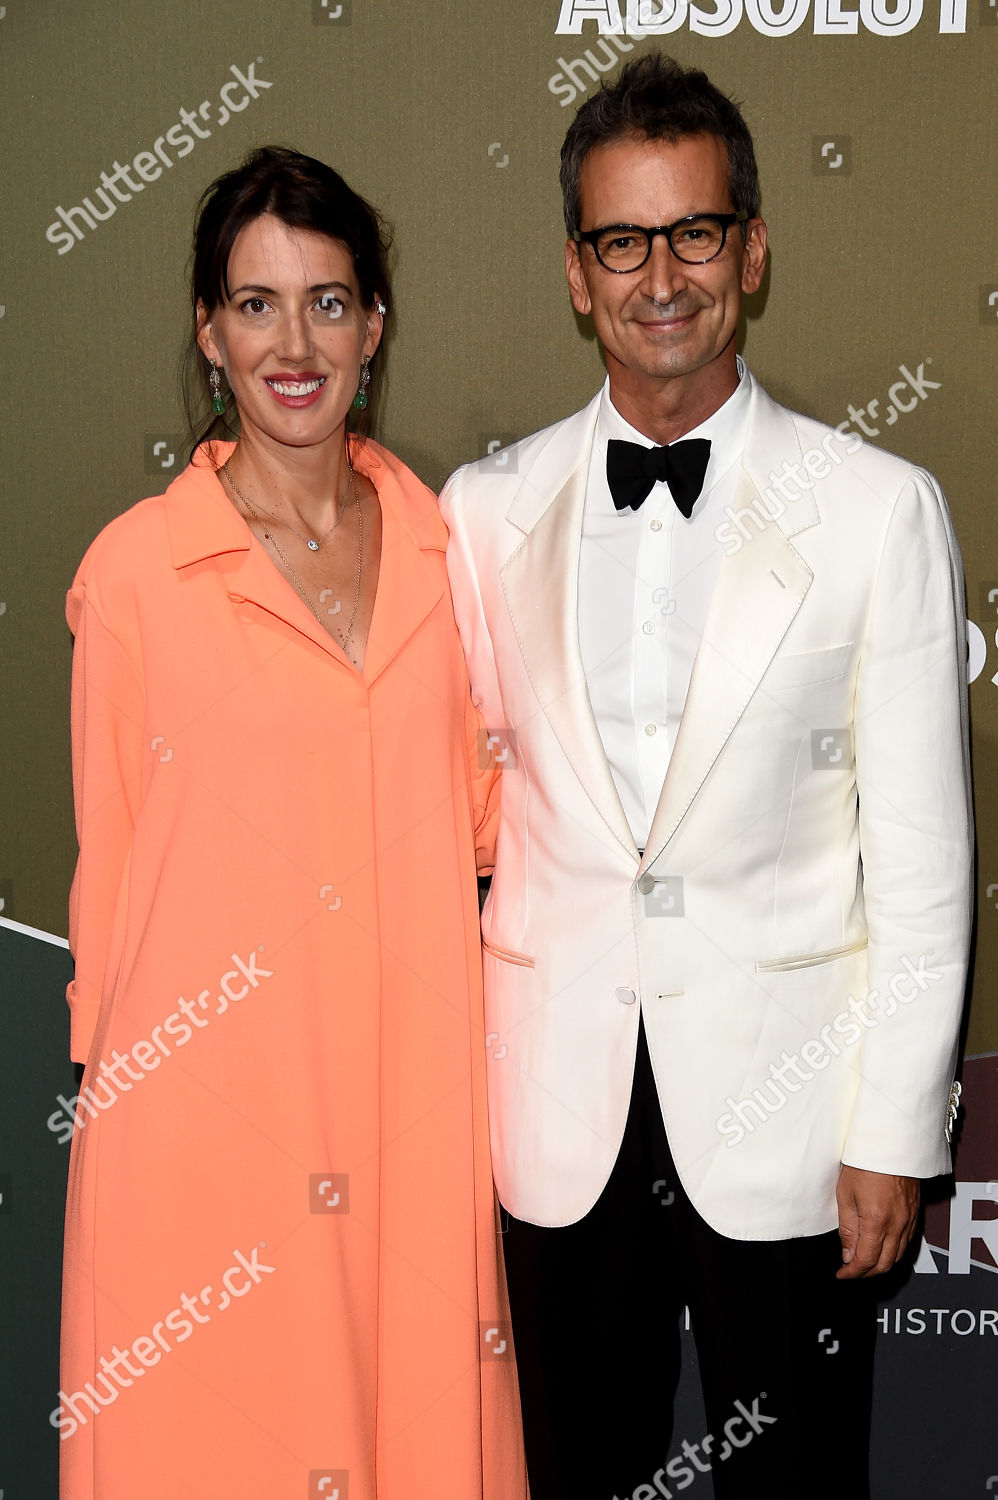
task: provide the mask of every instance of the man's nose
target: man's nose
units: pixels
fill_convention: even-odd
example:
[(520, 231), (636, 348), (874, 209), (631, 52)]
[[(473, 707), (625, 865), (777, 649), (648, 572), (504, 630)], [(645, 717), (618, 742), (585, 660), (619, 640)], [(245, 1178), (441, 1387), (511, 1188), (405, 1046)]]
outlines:
[(668, 304), (688, 283), (685, 263), (675, 256), (670, 247), (666, 236), (662, 234), (654, 237), (651, 242), (651, 253), (642, 270), (642, 289), (649, 298), (657, 303)]

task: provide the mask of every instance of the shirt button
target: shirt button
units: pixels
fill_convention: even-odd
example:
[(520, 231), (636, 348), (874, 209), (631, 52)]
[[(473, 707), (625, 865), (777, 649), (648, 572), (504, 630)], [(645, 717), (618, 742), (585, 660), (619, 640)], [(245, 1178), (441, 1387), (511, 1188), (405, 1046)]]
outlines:
[(655, 627), (654, 623), (650, 621), (646, 621), (642, 626), (643, 632), (647, 635), (652, 635), (655, 631)]
[(628, 987), (619, 987), (615, 989), (615, 997), (620, 1003), (628, 1005), (636, 1003), (636, 995), (634, 990)]
[(654, 723), (646, 724), (644, 732), (648, 737), (654, 736), (657, 732), (657, 727)]
[(662, 528), (662, 522), (658, 519), (653, 519), (650, 523), (650, 529), (653, 531), (660, 531)]

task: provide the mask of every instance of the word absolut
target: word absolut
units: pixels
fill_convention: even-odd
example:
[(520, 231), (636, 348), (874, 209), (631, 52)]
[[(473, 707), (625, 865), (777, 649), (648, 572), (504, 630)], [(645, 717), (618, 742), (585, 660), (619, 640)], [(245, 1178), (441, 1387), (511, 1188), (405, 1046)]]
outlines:
[[(124, 166), (115, 158), (112, 169), (100, 172), (100, 185), (78, 205), (66, 209), (60, 205), (55, 210), (57, 218), (45, 231), (46, 239), (56, 247), (59, 255), (69, 253), (88, 231), (92, 231), (115, 214), (119, 206), (129, 202), (176, 163), (167, 147), (172, 147), (178, 161), (192, 153), (198, 141), (209, 138), (213, 133), (205, 124), (212, 119), (213, 101), (203, 100), (196, 111), (180, 108), (179, 121), (154, 139), (152, 150), (141, 150)], [(263, 59), (258, 59), (244, 72), (235, 65), (229, 66), (232, 77), (220, 88), (218, 112), (213, 122), (221, 129), (273, 83), (256, 77), (255, 66)]]
[[(50, 1413), (49, 1423), (60, 1431), (60, 1441), (68, 1440), (89, 1422), (84, 1407), (94, 1416), (117, 1400), (122, 1391), (131, 1387), (176, 1347), (190, 1338), (196, 1326), (211, 1322), (211, 1314), (197, 1309), (210, 1307), (213, 1288), (209, 1283), (197, 1294), (180, 1293), (177, 1306), (154, 1324), (150, 1333), (135, 1338), (126, 1350), (112, 1345), (111, 1357), (101, 1356), (98, 1362), (101, 1372), (79, 1390), (68, 1394), (60, 1388), (60, 1405)], [(258, 1258), (262, 1244), (247, 1254), (233, 1250), (234, 1263), (221, 1275), (222, 1293), (216, 1312), (224, 1312), (234, 1300), (242, 1298), (267, 1275), (275, 1273), (275, 1267), (261, 1263)], [(172, 1343), (166, 1331), (175, 1336)]]
[(734, 1147), (786, 1105), (790, 1096), (796, 1094), (848, 1046), (856, 1045), (864, 1033), (894, 1015), (901, 1005), (907, 1005), (944, 977), (941, 972), (927, 967), (926, 955), (922, 954), (914, 961), (902, 955), (903, 971), (889, 976), (887, 996), (874, 987), (861, 1000), (849, 995), (846, 1007), (821, 1029), (818, 1037), (807, 1041), (794, 1053), (783, 1050), (779, 1061), (769, 1064), (769, 1078), (747, 1098), (737, 1101), (729, 1095), (724, 1101), (729, 1109), (715, 1121), (715, 1128), (726, 1137), (726, 1146)]
[[(697, 1474), (710, 1472), (713, 1466), (710, 1457), (714, 1444), (714, 1434), (708, 1434), (698, 1443), (682, 1442), (682, 1456), (676, 1455), (653, 1474), (651, 1483), (638, 1484), (631, 1497), (614, 1495), (614, 1500), (658, 1500), (673, 1500), (673, 1491), (664, 1482), (666, 1476), (676, 1483), (677, 1490), (683, 1490), (693, 1483)], [(745, 1448), (768, 1426), (777, 1422), (778, 1417), (765, 1415), (760, 1409), (760, 1402), (767, 1397), (763, 1391), (747, 1407), (740, 1399), (734, 1402), (735, 1414), (724, 1422), (724, 1439), (716, 1455), (717, 1462), (725, 1462), (736, 1449)]]
[[(189, 1043), (197, 1030), (203, 1030), (210, 1024), (211, 1016), (197, 1015), (196, 1010), (207, 1011), (211, 989), (203, 989), (195, 1002), (178, 996), (177, 1009), (151, 1030), (149, 1038), (133, 1042), (130, 1052), (112, 1051), (111, 1060), (102, 1059), (97, 1070), (98, 1078), (70, 1099), (56, 1095), (61, 1108), (48, 1117), (47, 1126), (64, 1145), (76, 1131), (86, 1126), (84, 1111), (92, 1118), (114, 1106), (121, 1093), (130, 1092), (135, 1083), (141, 1082), (176, 1050)], [(256, 948), (245, 962), (235, 952), (230, 957), (235, 967), (221, 976), (213, 1015), (224, 1015), (231, 1004), (241, 1000), (275, 972), (258, 966)], [(142, 1071), (137, 1072), (128, 1066), (134, 1061)], [(173, 1049), (165, 1039), (165, 1035), (173, 1040)], [(241, 975), (245, 982), (235, 986)]]
[[(767, 37), (783, 37), (799, 30), (811, 16), (813, 35), (856, 35), (860, 29), (879, 36), (898, 37), (911, 31), (923, 21), (924, 0), (859, 0), (857, 5), (848, 5), (845, 0), (754, 0), (714, 0), (706, 7), (683, 0), (627, 0), (622, 12), (621, 0), (561, 0), (556, 35), (581, 35), (584, 21), (593, 20), (600, 35), (624, 34), (637, 38), (667, 35), (687, 27), (691, 32), (710, 37), (728, 36), (746, 19), (756, 32)], [(966, 33), (967, 0), (938, 0), (938, 33)]]

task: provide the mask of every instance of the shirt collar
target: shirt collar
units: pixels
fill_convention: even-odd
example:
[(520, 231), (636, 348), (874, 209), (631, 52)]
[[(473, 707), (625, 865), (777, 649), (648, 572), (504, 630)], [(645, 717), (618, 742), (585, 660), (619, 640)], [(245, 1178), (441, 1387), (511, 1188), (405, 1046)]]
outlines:
[[(200, 444), (187, 468), (172, 482), (165, 494), (169, 502), (166, 511), (173, 566), (178, 569), (227, 552), (248, 552), (252, 541), (251, 529), (232, 503), (217, 473), (234, 451), (235, 443), (215, 441)], [(356, 471), (368, 477), (377, 489), (382, 508), (392, 508), (400, 524), (421, 550), (445, 550), (447, 533), (434, 496), (393, 455), (371, 439), (360, 439), (350, 444)]]
[[(740, 355), (736, 359), (738, 385), (726, 401), (697, 427), (686, 433), (680, 441), (695, 438), (707, 438), (711, 443), (711, 451), (701, 494), (694, 507), (691, 519), (702, 509), (711, 489), (740, 458), (744, 447), (753, 378)], [(654, 441), (628, 423), (612, 403), (608, 376), (601, 392), (593, 449), (593, 462), (598, 461), (605, 469), (607, 441), (611, 439), (630, 441), (645, 447), (656, 446)]]

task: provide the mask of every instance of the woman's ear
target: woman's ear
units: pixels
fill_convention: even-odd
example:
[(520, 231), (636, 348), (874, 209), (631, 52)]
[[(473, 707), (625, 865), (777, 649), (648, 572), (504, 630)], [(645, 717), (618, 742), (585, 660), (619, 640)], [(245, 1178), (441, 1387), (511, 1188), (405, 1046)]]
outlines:
[(209, 313), (203, 301), (199, 299), (196, 305), (196, 340), (201, 351), (207, 359), (214, 359), (219, 366), (224, 364), (222, 354), (214, 339), (212, 325)]

